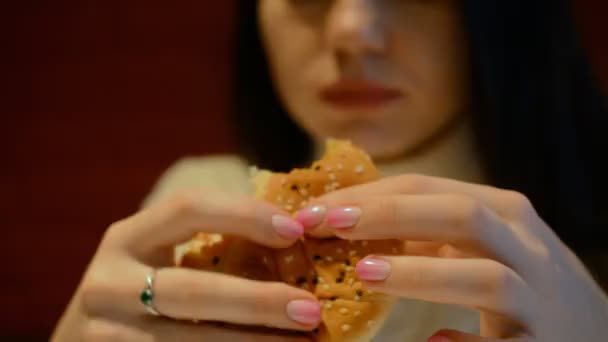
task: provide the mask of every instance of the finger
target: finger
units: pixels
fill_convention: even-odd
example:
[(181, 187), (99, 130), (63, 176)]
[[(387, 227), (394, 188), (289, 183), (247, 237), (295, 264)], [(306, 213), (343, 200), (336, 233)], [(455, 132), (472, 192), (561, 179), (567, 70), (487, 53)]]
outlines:
[[(320, 320), (320, 309), (318, 301), (311, 293), (282, 283), (262, 282), (239, 278), (223, 274), (175, 267), (157, 270), (153, 283), (154, 305), (162, 315), (177, 319), (205, 321), (215, 321), (247, 325), (260, 325), (295, 330), (313, 330)], [(134, 315), (149, 315), (140, 300), (140, 294), (145, 284), (146, 275), (151, 271), (141, 264), (139, 267), (131, 267), (121, 274), (114, 273), (111, 279), (102, 275), (91, 277), (86, 281), (82, 295), (87, 315), (95, 317), (130, 317)]]
[(158, 270), (155, 287), (156, 297), (155, 301), (158, 311), (170, 317), (188, 319), (209, 320), (250, 325), (261, 325), (287, 329), (306, 330), (312, 330), (320, 322), (320, 306), (315, 297), (309, 292), (277, 282), (260, 282), (216, 273), (202, 272), (189, 269), (176, 268)]
[(141, 211), (133, 216), (114, 225), (111, 229), (115, 241), (126, 244), (138, 251), (147, 251), (161, 247), (171, 246), (189, 240), (198, 232), (216, 233), (240, 236), (260, 244), (273, 247), (286, 247), (294, 243), (303, 233), (303, 228), (301, 224), (291, 218), (289, 214), (270, 204), (248, 197), (219, 194), (203, 193), (199, 191), (182, 192), (163, 202), (158, 203)]
[(403, 297), (447, 304), (452, 304), (479, 308), (485, 311), (495, 313), (506, 316), (524, 325), (532, 320), (535, 313), (534, 308), (535, 298), (529, 286), (511, 269), (495, 261), (488, 259), (443, 259), (428, 257), (404, 257), (372, 256), (359, 261), (356, 267), (356, 271), (364, 286), (371, 290)]
[(476, 200), (465, 195), (449, 194), (437, 195), (403, 195), (370, 197), (363, 201), (355, 203), (328, 203), (333, 208), (328, 210), (325, 219), (318, 226), (318, 231), (330, 231), (339, 237), (351, 240), (380, 239), (399, 239), (421, 241), (441, 242), (483, 250), (490, 256), (512, 267), (517, 271), (527, 275), (535, 269), (530, 261), (536, 259), (540, 253), (546, 252), (544, 245), (519, 230), (515, 229), (492, 211)]
[(383, 178), (375, 182), (350, 187), (329, 193), (320, 198), (321, 201), (328, 200), (341, 202), (356, 198), (378, 195), (411, 194), (444, 194), (449, 193), (466, 195), (475, 199), (495, 211), (501, 216), (507, 218), (520, 216), (533, 208), (525, 196), (514, 191), (495, 188), (491, 186), (460, 181), (453, 179), (415, 174), (405, 174), (397, 176)]
[(413, 241), (409, 240), (405, 242), (405, 247), (403, 255), (414, 256), (422, 256), (446, 258), (463, 258), (486, 257), (487, 255), (478, 250), (472, 249), (470, 248), (466, 250), (457, 248), (449, 244), (438, 242), (431, 242)]
[(147, 317), (143, 317), (132, 323), (115, 322), (102, 320), (92, 320), (87, 324), (82, 341), (90, 342), (160, 342), (181, 341), (185, 342), (216, 341), (225, 341), (280, 342), (284, 341), (293, 342), (310, 342), (309, 338), (291, 333), (261, 329), (233, 328), (228, 328), (212, 324), (197, 324)]
[(445, 329), (436, 333), (427, 340), (429, 342), (533, 342), (533, 339), (529, 337), (516, 337), (504, 339), (486, 338), (479, 336), (454, 330)]

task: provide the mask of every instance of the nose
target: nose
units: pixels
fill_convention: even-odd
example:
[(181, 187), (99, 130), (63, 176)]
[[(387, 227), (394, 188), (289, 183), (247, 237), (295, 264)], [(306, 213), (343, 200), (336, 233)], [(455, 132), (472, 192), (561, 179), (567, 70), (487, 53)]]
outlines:
[(328, 21), (326, 27), (327, 42), (336, 53), (347, 56), (354, 56), (364, 54), (377, 54), (385, 51), (388, 39), (385, 18), (385, 11), (378, 0), (336, 0), (336, 1), (327, 19)]

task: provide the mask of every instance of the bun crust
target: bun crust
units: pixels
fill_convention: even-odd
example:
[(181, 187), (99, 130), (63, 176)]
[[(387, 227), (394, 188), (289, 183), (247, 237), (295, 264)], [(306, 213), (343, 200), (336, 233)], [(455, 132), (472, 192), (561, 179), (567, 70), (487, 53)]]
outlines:
[[(240, 238), (200, 233), (189, 245), (181, 261), (182, 266), (225, 273), (256, 280), (284, 282), (311, 292), (319, 299), (322, 305), (322, 323), (312, 335), (314, 340), (323, 342), (336, 341), (357, 342), (370, 341), (385, 321), (395, 301), (394, 297), (366, 290), (357, 278), (353, 268), (360, 259), (370, 254), (396, 255), (402, 253), (404, 244), (398, 240), (350, 241), (336, 238), (318, 239), (307, 237), (286, 249), (272, 249), (260, 246)], [(281, 207), (292, 214), (305, 207), (311, 199), (335, 190), (379, 179), (379, 173), (369, 156), (348, 141), (340, 140), (327, 140), (325, 154), (308, 169), (295, 169), (288, 173), (274, 173), (264, 170), (254, 170), (252, 177), (257, 197)]]

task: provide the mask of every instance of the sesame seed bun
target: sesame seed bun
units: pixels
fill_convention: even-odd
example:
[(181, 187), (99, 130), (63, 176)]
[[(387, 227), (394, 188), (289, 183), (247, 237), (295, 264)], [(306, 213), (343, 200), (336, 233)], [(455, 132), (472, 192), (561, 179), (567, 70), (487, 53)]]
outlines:
[[(322, 323), (311, 335), (315, 341), (326, 342), (342, 341), (349, 342), (370, 341), (384, 323), (396, 299), (390, 296), (367, 290), (357, 278), (354, 267), (360, 259), (370, 254), (380, 254), (389, 255), (402, 253), (404, 244), (399, 240), (351, 241), (334, 238), (325, 239), (303, 238), (290, 248), (273, 250), (238, 238), (201, 233), (191, 241), (187, 253), (182, 257), (181, 265), (195, 268), (220, 272), (258, 280), (281, 281), (313, 293), (322, 304)], [(295, 169), (288, 173), (275, 173), (265, 170), (254, 170), (252, 177), (257, 197), (281, 207), (292, 214), (305, 207), (311, 199), (342, 188), (373, 181), (381, 176), (368, 155), (348, 141), (329, 139), (324, 155), (307, 169)]]

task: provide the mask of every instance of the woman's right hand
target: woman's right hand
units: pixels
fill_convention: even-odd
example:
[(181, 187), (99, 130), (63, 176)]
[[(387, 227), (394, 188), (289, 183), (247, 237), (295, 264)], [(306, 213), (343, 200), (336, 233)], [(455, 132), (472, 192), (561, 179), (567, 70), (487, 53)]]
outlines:
[[(198, 232), (204, 232), (236, 235), (269, 247), (282, 248), (290, 246), (303, 234), (303, 227), (279, 208), (255, 199), (222, 194), (191, 191), (174, 196), (170, 199), (156, 204), (112, 225), (107, 231), (68, 309), (56, 329), (52, 341), (142, 341), (216, 341), (227, 340), (250, 341), (292, 341), (290, 338), (265, 335), (246, 330), (224, 328), (216, 324), (205, 324), (204, 321), (223, 322), (245, 326), (261, 326), (300, 331), (313, 330), (320, 320), (319, 302), (309, 292), (277, 282), (261, 282), (210, 272), (174, 267), (174, 246), (190, 239)], [(154, 282), (154, 301), (156, 309), (165, 317), (157, 317), (148, 313), (139, 298), (147, 278), (156, 269)], [(307, 341), (300, 337), (293, 337), (293, 341)]]

